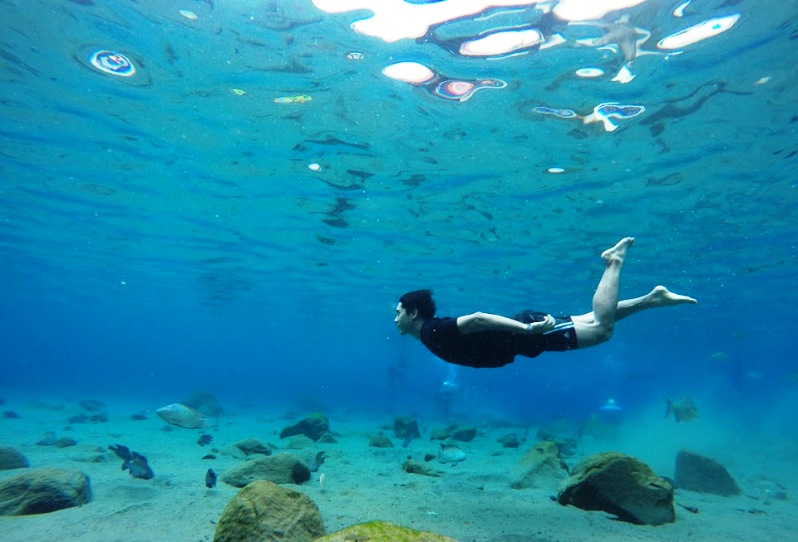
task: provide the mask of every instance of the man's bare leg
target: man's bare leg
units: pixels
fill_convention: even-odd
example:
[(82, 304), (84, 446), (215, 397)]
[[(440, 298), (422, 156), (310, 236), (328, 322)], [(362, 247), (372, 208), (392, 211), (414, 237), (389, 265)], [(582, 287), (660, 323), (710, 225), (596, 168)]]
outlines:
[(619, 301), (616, 313), (616, 321), (620, 320), (638, 312), (644, 310), (659, 307), (671, 306), (688, 303), (689, 304), (695, 304), (698, 302), (694, 298), (673, 293), (663, 286), (656, 286), (652, 291), (641, 297)]
[(601, 256), (606, 265), (605, 270), (593, 297), (592, 308), (592, 321), (580, 318), (574, 319), (574, 325), (579, 349), (604, 342), (612, 336), (618, 308), (620, 273), (626, 254), (627, 249), (634, 243), (634, 238), (628, 237), (618, 242), (615, 246), (603, 252)]
[[(672, 306), (683, 304), (695, 304), (698, 302), (691, 297), (673, 293), (663, 286), (656, 286), (652, 291), (645, 295), (636, 298), (618, 301), (615, 318), (616, 322), (640, 311), (654, 308)], [(593, 323), (595, 320), (594, 312), (571, 317), (575, 322), (578, 321), (587, 324)]]

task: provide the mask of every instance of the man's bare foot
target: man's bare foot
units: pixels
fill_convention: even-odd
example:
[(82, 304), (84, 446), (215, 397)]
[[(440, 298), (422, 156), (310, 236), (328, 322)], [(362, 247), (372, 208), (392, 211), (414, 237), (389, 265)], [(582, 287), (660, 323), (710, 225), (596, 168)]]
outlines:
[(671, 292), (665, 287), (660, 285), (655, 287), (647, 296), (652, 306), (670, 306), (688, 303), (689, 304), (696, 304), (697, 300), (691, 297), (677, 294)]
[(626, 254), (626, 250), (634, 244), (634, 237), (627, 237), (622, 239), (613, 247), (604, 251), (601, 256), (604, 261), (608, 264), (614, 261), (623, 262)]

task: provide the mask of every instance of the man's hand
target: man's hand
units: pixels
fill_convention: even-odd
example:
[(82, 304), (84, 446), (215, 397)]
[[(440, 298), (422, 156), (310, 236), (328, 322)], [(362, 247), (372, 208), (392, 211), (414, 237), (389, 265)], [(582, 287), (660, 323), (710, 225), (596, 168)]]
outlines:
[(556, 322), (552, 315), (548, 314), (542, 321), (538, 322), (532, 323), (529, 329), (529, 334), (543, 334), (555, 328)]

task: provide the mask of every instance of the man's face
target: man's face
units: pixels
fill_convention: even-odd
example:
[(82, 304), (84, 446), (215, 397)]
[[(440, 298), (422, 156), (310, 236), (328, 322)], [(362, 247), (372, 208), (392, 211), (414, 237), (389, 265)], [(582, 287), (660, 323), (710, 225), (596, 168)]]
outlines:
[(413, 318), (415, 311), (411, 314), (408, 313), (401, 303), (399, 303), (396, 308), (396, 312), (395, 323), (400, 334), (406, 334), (413, 328), (414, 324)]

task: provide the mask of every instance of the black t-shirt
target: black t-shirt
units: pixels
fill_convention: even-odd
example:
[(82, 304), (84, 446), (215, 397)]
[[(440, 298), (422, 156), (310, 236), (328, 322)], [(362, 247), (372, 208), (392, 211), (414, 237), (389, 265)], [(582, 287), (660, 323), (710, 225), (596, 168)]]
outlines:
[[(433, 354), (450, 363), (478, 368), (490, 368), (501, 367), (514, 361), (515, 356), (535, 357), (545, 351), (563, 351), (577, 348), (576, 338), (571, 317), (556, 317), (557, 326), (554, 331), (544, 334), (534, 334), (530, 335), (508, 331), (490, 330), (461, 334), (455, 318), (433, 318), (425, 321), (420, 330), (420, 340)], [(512, 318), (525, 323), (541, 321), (547, 314), (533, 311), (525, 311)]]

